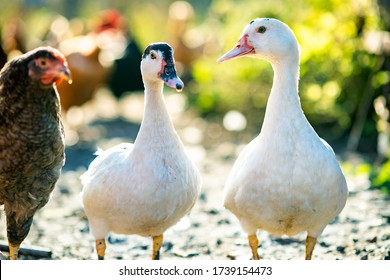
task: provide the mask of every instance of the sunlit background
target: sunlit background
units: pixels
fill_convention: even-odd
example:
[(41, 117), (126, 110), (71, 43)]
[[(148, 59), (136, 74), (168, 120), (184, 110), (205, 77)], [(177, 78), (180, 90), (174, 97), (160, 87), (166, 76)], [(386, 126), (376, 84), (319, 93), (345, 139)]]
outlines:
[[(73, 77), (72, 85), (60, 84), (59, 89), (66, 128), (67, 155), (66, 172), (82, 172), (92, 159), (97, 145), (106, 148), (123, 141), (132, 142), (136, 136), (143, 111), (143, 88), (139, 67), (142, 52), (150, 42), (165, 41), (174, 47), (177, 71), (185, 84), (184, 92), (177, 94), (165, 87), (167, 105), (180, 135), (192, 156), (206, 172), (212, 165), (206, 158), (217, 155), (219, 159), (234, 160), (243, 145), (249, 142), (260, 131), (272, 82), (273, 72), (269, 63), (249, 58), (243, 58), (219, 65), (215, 59), (234, 46), (244, 26), (252, 19), (258, 17), (275, 17), (287, 23), (295, 33), (301, 46), (301, 60), (299, 94), (304, 112), (316, 131), (334, 147), (345, 173), (350, 177), (364, 180), (364, 188), (381, 190), (384, 198), (390, 193), (390, 125), (389, 120), (390, 84), (390, 3), (386, 0), (274, 0), (270, 1), (248, 0), (194, 0), (190, 1), (150, 0), (113, 1), (105, 0), (18, 0), (0, 2), (0, 31), (1, 35), (0, 68), (9, 59), (41, 45), (53, 45), (66, 55)], [(65, 180), (76, 180), (68, 173), (64, 173)], [(210, 176), (204, 179), (210, 184)], [(63, 192), (67, 192), (63, 181)]]
[[(174, 47), (178, 70), (185, 83), (185, 109), (195, 110), (201, 118), (222, 122), (228, 131), (245, 131), (255, 134), (259, 131), (272, 81), (272, 69), (268, 63), (251, 59), (242, 59), (221, 65), (215, 63), (216, 58), (234, 45), (244, 25), (255, 17), (275, 17), (287, 23), (294, 31), (301, 45), (300, 94), (303, 109), (316, 130), (339, 152), (348, 151), (364, 153), (371, 160), (385, 162), (389, 155), (389, 76), (390, 30), (389, 0), (341, 0), (323, 1), (319, 0), (269, 1), (248, 0), (242, 1), (217, 0), (185, 1), (155, 1), (53, 0), (14, 1), (1, 1), (0, 8), (1, 46), (3, 50), (2, 64), (8, 59), (41, 45), (57, 46), (67, 57), (74, 74), (74, 84), (70, 86), (64, 85), (60, 87), (61, 100), (65, 111), (84, 104), (96, 95), (97, 89), (104, 85), (117, 99), (142, 90), (142, 83), (139, 71), (140, 56), (145, 46), (154, 41), (166, 41)], [(76, 114), (74, 122), (80, 121), (80, 115)], [(112, 114), (106, 107), (106, 114)]]

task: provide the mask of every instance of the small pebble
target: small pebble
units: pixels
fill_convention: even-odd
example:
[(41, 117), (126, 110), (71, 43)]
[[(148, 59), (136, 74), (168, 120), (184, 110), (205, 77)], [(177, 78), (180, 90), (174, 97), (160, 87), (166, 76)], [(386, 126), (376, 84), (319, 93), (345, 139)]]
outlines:
[(211, 215), (215, 215), (219, 214), (219, 211), (215, 209), (212, 209), (207, 212), (207, 213)]
[(322, 241), (318, 244), (321, 246), (327, 248), (331, 246), (327, 243), (323, 241)]
[(355, 255), (359, 255), (362, 251), (360, 249), (356, 249), (355, 251)]
[(168, 241), (163, 243), (163, 247), (165, 251), (166, 252), (172, 250), (172, 249), (174, 246), (174, 244), (172, 242)]
[(377, 236), (374, 237), (374, 238), (367, 240), (369, 243), (376, 243), (377, 241)]
[(207, 196), (203, 191), (199, 196), (199, 200), (206, 202), (207, 202)]
[(341, 253), (344, 254), (345, 254), (345, 247), (343, 246), (337, 246), (336, 250)]
[(229, 225), (230, 223), (231, 222), (227, 219), (224, 219), (220, 220), (217, 222), (219, 226), (220, 225), (224, 224)]

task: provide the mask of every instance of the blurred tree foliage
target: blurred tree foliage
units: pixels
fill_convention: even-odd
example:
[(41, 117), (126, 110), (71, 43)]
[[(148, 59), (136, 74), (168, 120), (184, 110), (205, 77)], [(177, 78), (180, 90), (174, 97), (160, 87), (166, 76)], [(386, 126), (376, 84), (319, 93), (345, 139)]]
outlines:
[[(331, 1), (312, 0), (266, 1), (249, 0), (245, 1), (221, 1), (215, 0), (210, 7), (210, 17), (217, 19), (220, 25), (217, 33), (224, 45), (223, 52), (233, 47), (243, 28), (254, 17), (275, 17), (287, 23), (294, 31), (301, 45), (301, 66), (300, 95), (303, 108), (310, 121), (323, 136), (329, 140), (342, 139), (348, 135), (354, 121), (358, 107), (366, 91), (373, 85), (380, 95), (380, 87), (388, 81), (388, 72), (378, 72), (381, 63), (376, 54), (370, 52), (365, 48), (363, 35), (365, 31), (379, 29), (381, 23), (378, 14), (378, 8), (374, 1), (335, 0)], [(238, 109), (248, 117), (249, 121), (258, 127), (261, 122), (272, 81), (272, 69), (268, 63), (262, 62), (247, 58), (232, 61), (222, 65), (215, 65), (215, 57), (205, 57), (194, 64), (193, 71), (197, 94), (194, 101), (203, 114), (223, 113), (231, 109)], [(362, 139), (366, 139), (361, 148), (367, 151), (375, 151), (376, 141), (376, 126), (374, 115), (371, 115), (365, 125)]]

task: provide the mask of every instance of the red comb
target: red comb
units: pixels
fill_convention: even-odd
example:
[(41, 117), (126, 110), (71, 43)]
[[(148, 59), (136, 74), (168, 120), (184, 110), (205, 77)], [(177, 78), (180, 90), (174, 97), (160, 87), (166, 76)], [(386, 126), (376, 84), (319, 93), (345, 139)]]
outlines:
[(56, 49), (52, 48), (49, 49), (49, 50), (52, 55), (58, 60), (63, 63), (66, 63), (66, 60), (63, 54)]

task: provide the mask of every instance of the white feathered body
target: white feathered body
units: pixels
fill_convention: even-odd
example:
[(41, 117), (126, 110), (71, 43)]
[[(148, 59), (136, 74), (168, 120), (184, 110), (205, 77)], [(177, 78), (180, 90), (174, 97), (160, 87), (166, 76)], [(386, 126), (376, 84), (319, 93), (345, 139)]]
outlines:
[(235, 163), (225, 186), (225, 207), (235, 214), (240, 221), (244, 230), (251, 234), (255, 234), (257, 229), (263, 229), (275, 235), (293, 235), (306, 230), (310, 236), (318, 236), (326, 226), (344, 207), (348, 193), (345, 179), (331, 147), (318, 136), (307, 120), (302, 111), (297, 93), (297, 76), (290, 76), (274, 66), (275, 76), (274, 85), (269, 98), (262, 130), (259, 136), (246, 146)]
[(90, 223), (92, 232), (96, 239), (103, 238), (110, 231), (120, 234), (135, 234), (143, 236), (157, 236), (176, 223), (192, 208), (198, 196), (200, 189), (200, 176), (198, 170), (187, 156), (183, 146), (174, 128), (165, 106), (161, 92), (145, 94), (146, 101), (144, 119), (141, 126), (140, 131), (134, 144), (120, 144), (101, 153), (91, 164), (88, 170), (82, 178), (84, 187), (82, 196), (85, 210)]

